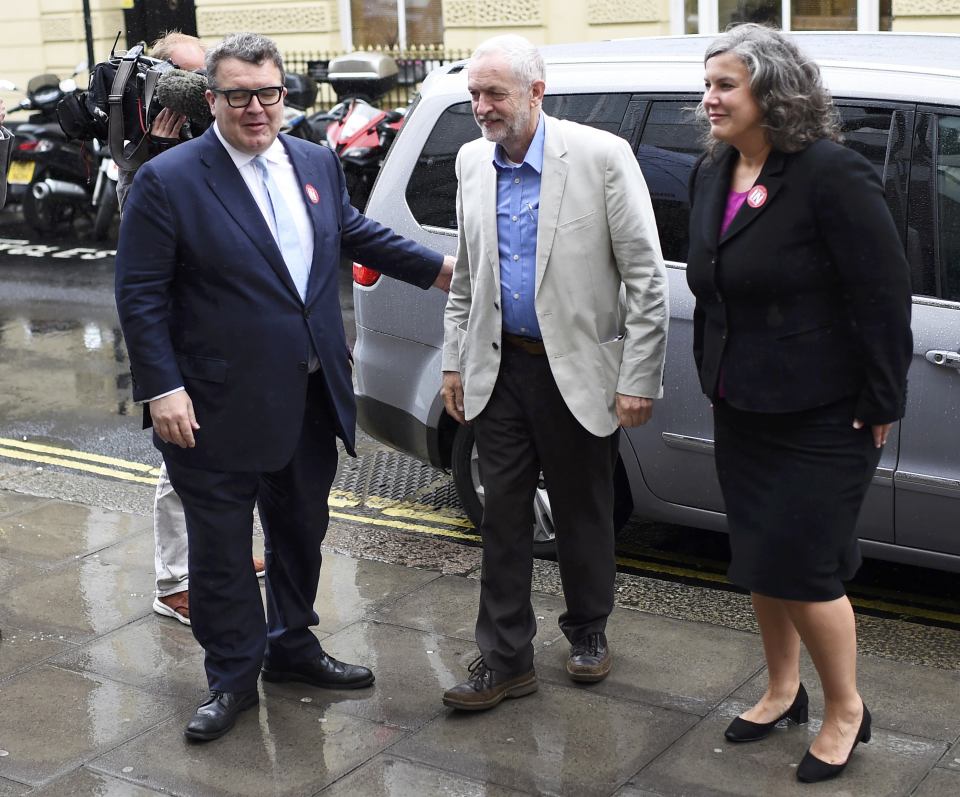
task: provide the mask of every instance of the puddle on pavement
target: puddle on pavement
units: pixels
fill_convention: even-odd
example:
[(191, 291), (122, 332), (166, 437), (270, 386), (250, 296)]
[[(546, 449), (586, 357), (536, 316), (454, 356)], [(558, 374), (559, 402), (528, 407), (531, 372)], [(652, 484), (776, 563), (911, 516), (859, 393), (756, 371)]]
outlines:
[(114, 320), (80, 320), (57, 317), (52, 313), (48, 318), (16, 315), (0, 319), (0, 381), (4, 386), (0, 401), (0, 417), (10, 420), (37, 418), (49, 412), (82, 410), (98, 414), (127, 415), (133, 410), (128, 359), (120, 330)]

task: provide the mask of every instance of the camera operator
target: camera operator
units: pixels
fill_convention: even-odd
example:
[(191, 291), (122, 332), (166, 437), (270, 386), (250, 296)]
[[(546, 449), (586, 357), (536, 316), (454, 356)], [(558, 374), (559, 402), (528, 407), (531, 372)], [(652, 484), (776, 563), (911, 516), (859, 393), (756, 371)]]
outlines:
[[(156, 590), (153, 608), (155, 612), (189, 625), (188, 564), (188, 544), (182, 504), (167, 477), (166, 466), (162, 465), (155, 496), (154, 517)], [(198, 38), (176, 31), (166, 33), (151, 46), (152, 57), (169, 61), (180, 69), (193, 72), (203, 70), (206, 48)], [(164, 107), (153, 121), (147, 134), (150, 138), (150, 158), (190, 137), (188, 129), (183, 128), (188, 117)], [(120, 169), (117, 190), (121, 212), (136, 172)], [(263, 575), (264, 563), (255, 557), (252, 565), (259, 576)]]

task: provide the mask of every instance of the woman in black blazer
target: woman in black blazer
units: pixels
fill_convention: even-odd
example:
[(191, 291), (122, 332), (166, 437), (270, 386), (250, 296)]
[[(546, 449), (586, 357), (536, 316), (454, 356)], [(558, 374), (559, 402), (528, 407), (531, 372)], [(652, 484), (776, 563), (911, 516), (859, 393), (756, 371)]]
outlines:
[(732, 722), (725, 734), (734, 743), (763, 739), (781, 719), (806, 722), (808, 699), (798, 671), (801, 640), (809, 652), (822, 684), (825, 704), (822, 728), (796, 770), (799, 780), (813, 782), (840, 774), (858, 742), (870, 739), (870, 716), (856, 688), (856, 623), (842, 583), (854, 575), (861, 561), (854, 530), (858, 513), (891, 427), (904, 413), (907, 371), (912, 352), (909, 270), (875, 170), (863, 157), (839, 144), (837, 116), (816, 65), (779, 32), (759, 25), (741, 25), (714, 40), (705, 54), (705, 93), (698, 111), (711, 125), (708, 152), (692, 174), (688, 282), (695, 296), (694, 353), (702, 387), (714, 407), (716, 464), (727, 510), (732, 555), (730, 581), (750, 590), (762, 638), (769, 685), (760, 702)]

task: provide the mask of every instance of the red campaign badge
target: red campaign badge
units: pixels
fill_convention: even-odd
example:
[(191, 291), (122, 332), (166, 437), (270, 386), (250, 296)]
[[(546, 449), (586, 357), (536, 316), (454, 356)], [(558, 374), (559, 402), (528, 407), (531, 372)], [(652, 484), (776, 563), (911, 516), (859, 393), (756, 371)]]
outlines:
[(317, 190), (313, 185), (309, 183), (305, 185), (305, 189), (306, 193), (312, 204), (318, 204), (320, 200), (319, 194)]
[(767, 189), (761, 185), (755, 185), (749, 192), (747, 198), (748, 205), (752, 208), (760, 208), (765, 204), (768, 194)]

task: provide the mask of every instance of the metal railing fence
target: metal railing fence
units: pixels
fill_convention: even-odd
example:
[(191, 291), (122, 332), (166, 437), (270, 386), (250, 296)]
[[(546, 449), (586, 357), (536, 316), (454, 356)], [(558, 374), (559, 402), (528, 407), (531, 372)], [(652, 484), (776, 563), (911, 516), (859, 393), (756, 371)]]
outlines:
[[(396, 60), (399, 70), (397, 85), (390, 90), (378, 101), (378, 105), (385, 108), (406, 106), (414, 97), (422, 81), (431, 70), (469, 57), (471, 51), (450, 49), (435, 45), (411, 46), (402, 50), (398, 47), (384, 46), (361, 48), (352, 52), (375, 52), (387, 54)], [(318, 91), (313, 109), (328, 109), (338, 102), (336, 94), (330, 84), (326, 81), (329, 62), (335, 57), (347, 53), (331, 51), (294, 51), (283, 54), (286, 72), (305, 74), (317, 81)]]

